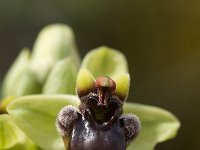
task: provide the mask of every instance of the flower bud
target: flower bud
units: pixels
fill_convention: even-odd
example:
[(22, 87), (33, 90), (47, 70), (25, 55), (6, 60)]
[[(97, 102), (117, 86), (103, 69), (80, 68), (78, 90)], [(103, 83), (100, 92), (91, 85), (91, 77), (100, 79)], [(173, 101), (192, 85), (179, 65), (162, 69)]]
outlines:
[(79, 55), (78, 55), (73, 32), (71, 28), (65, 25), (61, 24), (53, 24), (55, 25), (50, 25), (44, 28), (39, 34), (37, 38), (33, 48), (33, 52), (31, 62), (31, 68), (33, 72), (37, 75), (38, 80), (42, 83), (44, 83), (45, 79), (46, 79), (48, 74), (52, 68), (59, 60), (68, 56), (71, 56), (73, 59), (75, 64), (79, 66)]

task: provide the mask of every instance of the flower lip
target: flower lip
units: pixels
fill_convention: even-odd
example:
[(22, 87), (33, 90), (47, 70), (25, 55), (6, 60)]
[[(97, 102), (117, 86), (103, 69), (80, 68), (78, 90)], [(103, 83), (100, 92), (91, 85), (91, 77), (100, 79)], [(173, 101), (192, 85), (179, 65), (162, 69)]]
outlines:
[(98, 96), (96, 95), (92, 95), (94, 96), (90, 96), (87, 98), (87, 102), (85, 103), (86, 107), (86, 111), (89, 112), (89, 113), (94, 121), (98, 124), (109, 124), (107, 123), (112, 122), (113, 119), (119, 116), (121, 112), (119, 111), (122, 106), (122, 102), (114, 97), (110, 97), (106, 105), (104, 104), (100, 104), (98, 100)]

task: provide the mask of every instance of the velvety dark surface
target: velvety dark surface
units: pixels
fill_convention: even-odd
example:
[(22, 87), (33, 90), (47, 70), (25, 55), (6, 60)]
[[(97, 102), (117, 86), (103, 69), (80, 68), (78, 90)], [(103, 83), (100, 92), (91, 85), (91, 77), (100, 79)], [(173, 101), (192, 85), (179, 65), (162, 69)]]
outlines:
[(104, 44), (121, 50), (127, 57), (130, 67), (131, 79), (131, 86), (129, 100), (141, 103), (159, 106), (167, 109), (173, 112), (182, 121), (182, 126), (178, 135), (175, 139), (157, 146), (156, 150), (192, 150), (200, 149), (200, 123), (199, 119), (200, 109), (199, 110), (200, 102), (200, 43), (200, 1), (196, 0), (161, 0), (163, 1), (154, 0), (150, 1), (146, 0), (103, 0), (99, 1), (89, 0), (60, 0), (56, 1), (50, 0), (0, 0), (0, 78), (2, 78), (11, 63), (19, 52), (22, 47), (27, 46), (31, 48), (36, 37), (40, 29), (47, 24), (60, 22), (69, 24), (74, 30), (76, 34), (78, 46), (82, 56), (91, 49)]
[(84, 119), (81, 117), (79, 117), (75, 122), (73, 132), (72, 130), (72, 135), (71, 140), (69, 146), (69, 150), (113, 150), (124, 150), (126, 149), (126, 145), (125, 140), (121, 140), (126, 138), (124, 136), (124, 131), (122, 127), (120, 127), (120, 123), (117, 121), (115, 121), (112, 125), (105, 128), (98, 126), (95, 125), (90, 122), (86, 119)]

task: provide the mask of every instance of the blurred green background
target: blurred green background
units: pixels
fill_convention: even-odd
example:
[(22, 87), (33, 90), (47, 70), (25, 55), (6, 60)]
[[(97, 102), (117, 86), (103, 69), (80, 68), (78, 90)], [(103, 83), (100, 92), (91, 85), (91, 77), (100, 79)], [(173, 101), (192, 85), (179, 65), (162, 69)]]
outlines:
[(200, 149), (200, 90), (200, 1), (196, 0), (161, 0), (114, 0), (56, 0), (0, 0), (0, 79), (4, 76), (7, 70), (21, 49), (25, 46), (32, 48), (35, 39), (41, 28), (48, 24), (55, 23), (65, 23), (70, 25), (73, 29), (76, 35), (78, 47), (82, 56), (88, 51), (101, 45), (106, 45), (121, 50), (126, 56), (128, 60), (132, 79), (129, 100), (135, 102), (158, 106), (167, 109), (172, 112), (179, 118), (182, 123), (181, 129), (176, 138), (167, 142), (158, 145), (155, 150), (196, 150)]

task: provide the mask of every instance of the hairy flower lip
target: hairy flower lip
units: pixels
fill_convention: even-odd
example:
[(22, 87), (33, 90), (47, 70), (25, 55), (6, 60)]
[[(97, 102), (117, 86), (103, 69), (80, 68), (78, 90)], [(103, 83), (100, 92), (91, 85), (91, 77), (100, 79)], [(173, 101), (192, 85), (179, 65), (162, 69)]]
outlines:
[(101, 127), (107, 127), (113, 123), (114, 121), (115, 120), (116, 120), (118, 116), (117, 111), (116, 109), (115, 112), (113, 115), (111, 115), (109, 120), (108, 121), (100, 122), (96, 121), (96, 119), (94, 117), (92, 112), (88, 109), (87, 108), (85, 113), (86, 117), (90, 119), (91, 122), (92, 120), (92, 124), (93, 122), (96, 126)]
[[(116, 119), (117, 119), (120, 114), (119, 115), (118, 109), (117, 107), (111, 110), (111, 108), (110, 109), (108, 105), (106, 106), (102, 105), (98, 105), (98, 102), (97, 105), (96, 105), (98, 110), (95, 110), (91, 109), (91, 106), (87, 108), (86, 109), (87, 114), (91, 117), (90, 118), (94, 123), (95, 121), (95, 124), (102, 126), (106, 126), (112, 124), (112, 122)], [(106, 113), (105, 112), (106, 119), (103, 121), (98, 120), (96, 117), (96, 115), (99, 115), (97, 114), (101, 112), (97, 112), (101, 110), (101, 111), (105, 111), (112, 110), (110, 112)]]
[(110, 97), (106, 103), (104, 104), (103, 104), (99, 102), (99, 98), (97, 94), (95, 93), (91, 93), (87, 96), (82, 97), (81, 102), (80, 108), (83, 114), (84, 115), (89, 116), (89, 120), (98, 124), (103, 125), (109, 124), (112, 123), (112, 120), (120, 116), (122, 113), (121, 106), (122, 108), (123, 103), (124, 102), (120, 101), (118, 97), (114, 95)]

